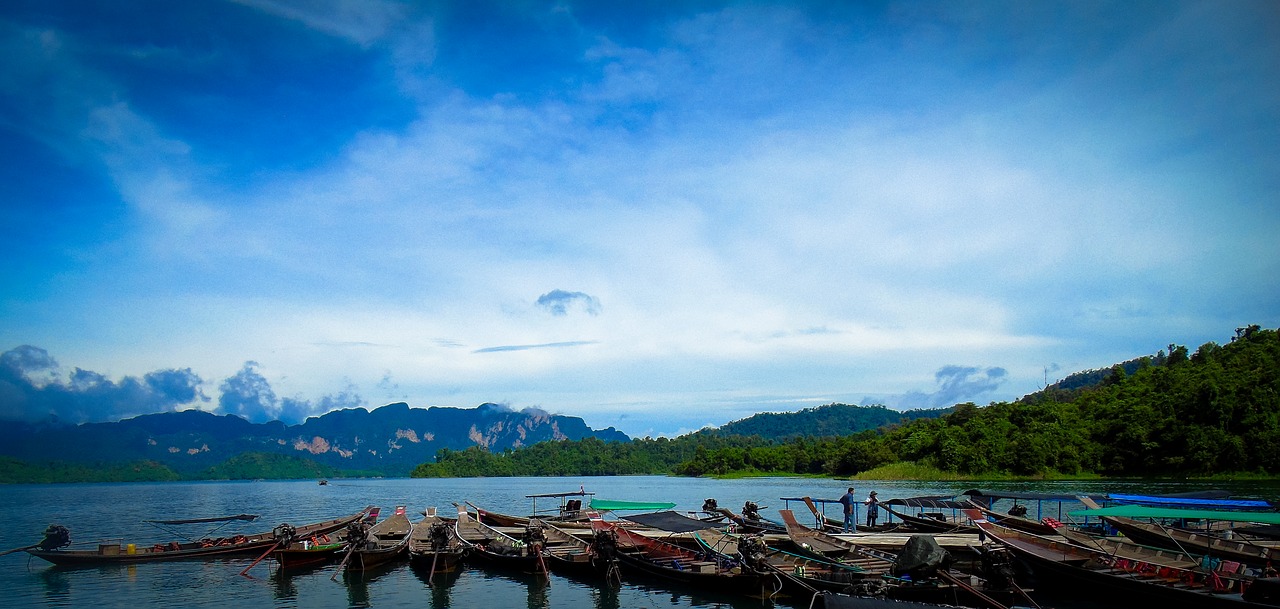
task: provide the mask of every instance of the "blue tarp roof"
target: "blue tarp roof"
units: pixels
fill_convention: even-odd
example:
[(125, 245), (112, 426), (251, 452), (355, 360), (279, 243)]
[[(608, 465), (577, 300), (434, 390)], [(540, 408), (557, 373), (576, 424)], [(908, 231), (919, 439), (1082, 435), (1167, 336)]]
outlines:
[(1116, 503), (1152, 506), (1159, 507), (1180, 507), (1213, 510), (1238, 510), (1275, 511), (1275, 506), (1269, 502), (1264, 500), (1180, 497), (1113, 493), (1108, 495), (1108, 499)]

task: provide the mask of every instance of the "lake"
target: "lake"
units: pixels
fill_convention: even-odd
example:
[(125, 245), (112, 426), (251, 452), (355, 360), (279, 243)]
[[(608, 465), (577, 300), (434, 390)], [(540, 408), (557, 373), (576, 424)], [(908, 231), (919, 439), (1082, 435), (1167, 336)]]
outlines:
[[(697, 511), (707, 497), (737, 512), (748, 499), (766, 507), (761, 514), (776, 519), (784, 497), (838, 498), (849, 484), (845, 481), (789, 478), (760, 478), (725, 480), (642, 476), (620, 477), (335, 480), (323, 486), (314, 481), (288, 481), (24, 485), (0, 486), (0, 511), (8, 525), (0, 529), (0, 550), (35, 544), (51, 522), (69, 527), (75, 546), (120, 539), (145, 545), (176, 538), (143, 520), (193, 518), (247, 513), (261, 515), (257, 521), (219, 530), (214, 536), (269, 530), (284, 522), (299, 524), (351, 514), (368, 505), (382, 506), (385, 515), (396, 505), (407, 505), (414, 516), (429, 506), (451, 514), (453, 502), (469, 501), (492, 511), (526, 514), (532, 505), (524, 495), (574, 491), (581, 485), (601, 499), (677, 502), (677, 511)], [(151, 563), (125, 567), (74, 569), (58, 568), (22, 552), (0, 557), (0, 585), (6, 607), (93, 607), (97, 609), (151, 606), (238, 608), (263, 607), (388, 607), (441, 608), (499, 607), (616, 609), (634, 607), (760, 608), (762, 600), (733, 598), (656, 584), (627, 582), (616, 590), (588, 581), (552, 576), (551, 581), (470, 567), (443, 585), (428, 587), (426, 574), (415, 572), (407, 563), (364, 575), (340, 575), (332, 582), (333, 565), (293, 576), (279, 576), (266, 560), (244, 577), (238, 574), (252, 559)], [(1280, 481), (1225, 483), (1140, 482), (1136, 481), (1019, 483), (856, 481), (859, 496), (874, 488), (882, 500), (923, 495), (953, 495), (970, 488), (1067, 493), (1164, 493), (1220, 487), (1242, 496), (1280, 499)], [(1054, 606), (1087, 609), (1106, 606), (1073, 599), (1048, 599)], [(810, 599), (792, 599), (773, 606), (808, 607)], [(194, 538), (205, 537), (206, 528), (190, 532)], [(539, 508), (552, 507), (554, 500), (539, 501)]]

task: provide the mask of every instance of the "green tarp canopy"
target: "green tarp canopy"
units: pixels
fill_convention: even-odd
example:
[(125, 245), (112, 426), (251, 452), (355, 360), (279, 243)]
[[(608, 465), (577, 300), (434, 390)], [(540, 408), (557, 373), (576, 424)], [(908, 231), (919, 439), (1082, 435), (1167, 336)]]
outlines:
[(1135, 505), (1122, 505), (1103, 508), (1072, 511), (1068, 515), (1075, 517), (1103, 517), (1107, 516), (1133, 518), (1153, 518), (1176, 519), (1209, 520), (1271, 524), (1280, 524), (1280, 512), (1249, 512), (1164, 508)]
[(676, 503), (664, 502), (613, 501), (607, 500), (594, 499), (590, 499), (589, 508), (601, 511), (624, 510), (667, 510), (675, 507)]

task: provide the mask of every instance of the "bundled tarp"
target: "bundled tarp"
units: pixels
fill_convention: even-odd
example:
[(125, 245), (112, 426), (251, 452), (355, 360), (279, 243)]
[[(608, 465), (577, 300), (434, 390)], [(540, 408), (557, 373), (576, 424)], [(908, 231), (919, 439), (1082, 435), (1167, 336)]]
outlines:
[(1113, 517), (1167, 519), (1200, 520), (1209, 520), (1235, 522), (1246, 522), (1263, 524), (1280, 525), (1280, 512), (1251, 512), (1170, 508), (1135, 505), (1122, 505), (1104, 508), (1080, 510), (1069, 512), (1070, 517)]
[(948, 552), (940, 546), (932, 535), (912, 535), (904, 546), (897, 558), (892, 571), (895, 576), (909, 575), (914, 579), (922, 579), (933, 575), (940, 569), (944, 569), (948, 567), (952, 559)]

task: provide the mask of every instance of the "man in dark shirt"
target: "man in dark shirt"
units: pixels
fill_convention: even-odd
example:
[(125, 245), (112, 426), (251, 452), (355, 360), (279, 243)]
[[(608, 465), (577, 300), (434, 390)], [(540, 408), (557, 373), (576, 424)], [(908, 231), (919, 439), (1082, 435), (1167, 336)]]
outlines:
[(854, 494), (854, 487), (849, 487), (847, 493), (838, 500), (844, 506), (844, 515), (843, 532), (850, 533), (856, 533), (856, 507), (858, 500)]

